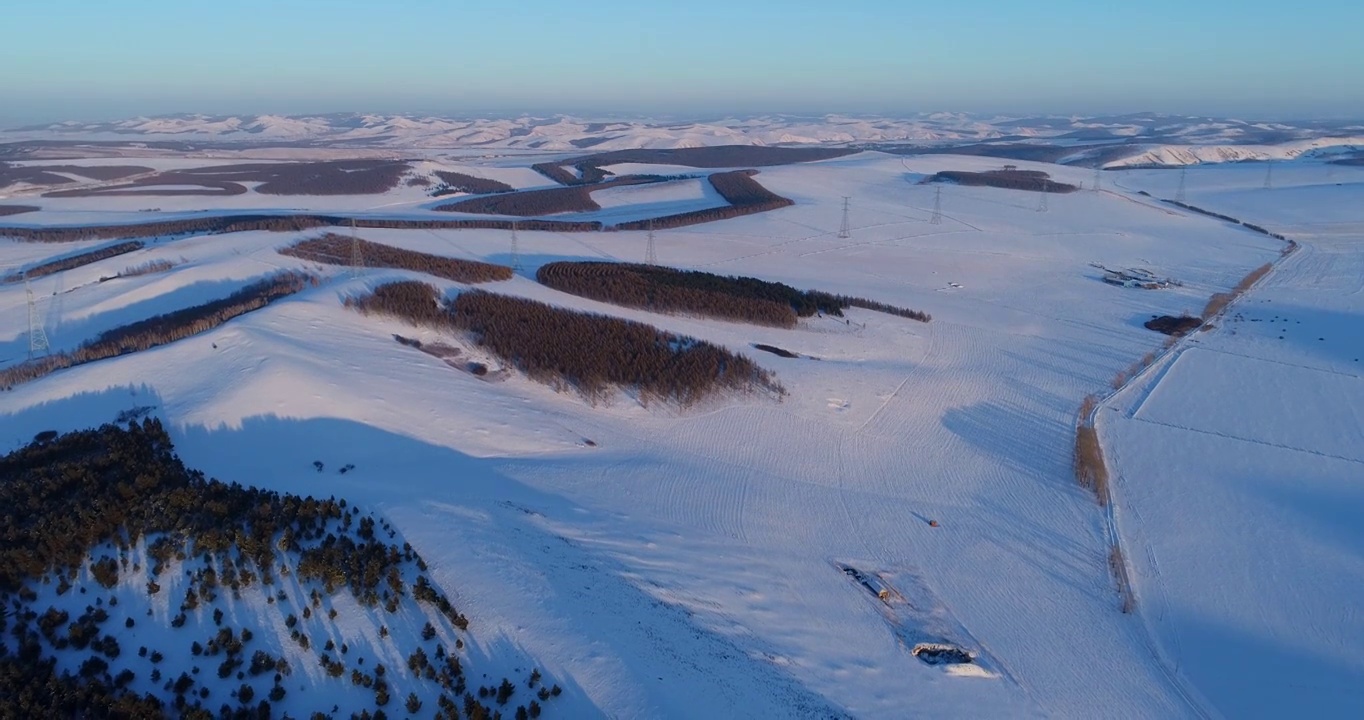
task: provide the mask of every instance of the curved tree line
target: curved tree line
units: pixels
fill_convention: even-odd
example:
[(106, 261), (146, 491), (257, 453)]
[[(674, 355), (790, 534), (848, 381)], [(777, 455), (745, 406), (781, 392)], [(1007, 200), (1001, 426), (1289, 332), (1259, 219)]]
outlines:
[(26, 276), (30, 278), (42, 277), (89, 264), (112, 257), (132, 252), (144, 248), (145, 244), (140, 241), (130, 241), (97, 249), (36, 265), (21, 272), (15, 273), (4, 278), (4, 282), (19, 282)]
[(556, 290), (608, 303), (666, 313), (681, 313), (754, 324), (788, 328), (795, 326), (799, 318), (821, 313), (841, 317), (845, 308), (858, 307), (925, 322), (932, 320), (928, 314), (866, 299), (809, 290), (803, 291), (781, 283), (740, 276), (724, 276), (706, 272), (648, 265), (594, 261), (574, 262), (565, 261), (546, 264), (537, 271), (537, 281)]
[(472, 194), (488, 194), (510, 192), (516, 190), (511, 185), (495, 180), (452, 171), (437, 170), (434, 173), (451, 192), (460, 192)]
[(443, 302), (436, 288), (420, 282), (406, 281), (382, 285), (366, 296), (348, 299), (347, 305), (362, 312), (392, 315), (416, 324), (469, 333), (477, 344), (533, 379), (559, 389), (573, 389), (593, 403), (606, 399), (615, 387), (636, 391), (642, 401), (661, 400), (688, 406), (718, 391), (768, 391), (783, 395), (785, 391), (772, 375), (749, 359), (707, 342), (666, 332), (646, 324), (556, 307), (544, 303), (475, 290), (460, 293), (453, 301)]
[(74, 366), (157, 347), (212, 329), (234, 318), (265, 306), (272, 302), (317, 284), (317, 278), (303, 273), (281, 273), (249, 285), (225, 298), (159, 315), (107, 331), (71, 351), (31, 359), (8, 368), (0, 369), (0, 390), (9, 390), (18, 384), (34, 380), (54, 372)]
[(716, 221), (774, 210), (793, 205), (793, 201), (773, 193), (753, 179), (754, 170), (739, 170), (710, 174), (707, 179), (714, 189), (728, 202), (729, 206), (692, 211), (636, 221), (621, 223), (614, 227), (618, 230), (668, 229)]
[(329, 233), (320, 237), (308, 239), (278, 251), (282, 254), (311, 261), (334, 265), (350, 265), (355, 245), (359, 245), (361, 266), (400, 269), (420, 272), (463, 283), (478, 283), (507, 280), (513, 277), (512, 269), (505, 266), (477, 261), (452, 258), (399, 248), (375, 242)]

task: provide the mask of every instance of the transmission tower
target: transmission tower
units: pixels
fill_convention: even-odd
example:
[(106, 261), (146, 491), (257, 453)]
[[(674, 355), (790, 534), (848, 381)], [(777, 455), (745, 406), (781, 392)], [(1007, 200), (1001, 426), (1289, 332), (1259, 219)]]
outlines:
[(513, 221), (511, 225), (511, 265), (513, 270), (517, 271), (521, 270), (520, 256), (519, 252), (518, 225), (517, 221)]
[(49, 342), (40, 317), (37, 310), (37, 304), (26, 273), (24, 277), (25, 289), (27, 297), (29, 328), (29, 359), (49, 352)]
[(1048, 206), (1049, 182), (1047, 179), (1043, 179), (1042, 184), (1042, 189), (1040, 194), (1039, 201), (1036, 211), (1039, 212), (1048, 212)]
[(656, 242), (655, 233), (652, 218), (648, 222), (648, 231), (646, 253), (646, 265), (657, 265)]
[(849, 215), (850, 203), (850, 196), (843, 196), (843, 205), (842, 220), (839, 232), (837, 237), (845, 239), (851, 236)]
[(1186, 198), (1186, 173), (1187, 171), (1185, 167), (1181, 167), (1177, 190), (1175, 196), (1175, 200), (1178, 202), (1185, 202)]
[(934, 206), (932, 215), (929, 223), (933, 225), (938, 225), (942, 224), (941, 199), (941, 186), (936, 186), (935, 191)]
[(1267, 162), (1266, 167), (1266, 172), (1263, 185), (1265, 190), (1272, 189), (1273, 185), (1272, 178), (1273, 160)]
[(354, 279), (359, 277), (364, 266), (364, 261), (361, 244), (357, 234), (355, 220), (351, 219), (352, 238), (351, 249), (351, 274)]
[(1102, 165), (1096, 165), (1094, 172), (1093, 185), (1092, 190), (1097, 193), (1101, 188), (1101, 181)]

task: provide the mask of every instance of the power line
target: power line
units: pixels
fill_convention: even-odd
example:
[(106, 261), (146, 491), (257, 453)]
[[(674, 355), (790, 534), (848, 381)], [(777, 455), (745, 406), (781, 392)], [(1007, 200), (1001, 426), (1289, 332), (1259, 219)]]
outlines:
[(935, 187), (935, 193), (933, 213), (929, 222), (933, 225), (942, 225), (942, 215), (941, 208), (942, 204), (941, 199), (941, 185)]
[(25, 292), (27, 296), (29, 327), (29, 358), (31, 359), (40, 354), (47, 354), (51, 348), (41, 320), (38, 314), (36, 300), (30, 285), (27, 273), (24, 273)]
[(842, 239), (851, 238), (849, 213), (850, 205), (850, 196), (843, 196), (843, 205), (842, 220), (839, 232), (837, 237)]
[(648, 222), (648, 230), (646, 254), (646, 265), (657, 265), (656, 241), (653, 221), (651, 218)]
[(1186, 198), (1186, 181), (1187, 167), (1181, 167), (1177, 190), (1175, 196), (1175, 200), (1178, 202), (1185, 202)]

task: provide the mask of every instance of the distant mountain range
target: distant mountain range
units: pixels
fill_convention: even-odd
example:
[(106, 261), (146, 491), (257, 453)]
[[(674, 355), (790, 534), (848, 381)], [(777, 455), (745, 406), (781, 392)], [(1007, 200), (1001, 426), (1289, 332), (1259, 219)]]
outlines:
[(933, 113), (896, 118), (840, 116), (809, 117), (774, 115), (701, 121), (593, 120), (565, 116), (461, 119), (447, 117), (365, 114), (217, 116), (193, 114), (135, 118), (112, 122), (62, 122), (0, 131), (0, 143), (31, 141), (134, 142), (174, 142), (195, 145), (286, 145), (382, 148), (478, 148), (548, 152), (601, 151), (646, 148), (674, 148), (725, 145), (828, 145), (868, 147), (903, 152), (923, 149), (937, 151), (969, 147), (978, 154), (995, 154), (1000, 147), (1017, 147), (1018, 158), (1111, 166), (1182, 164), (1292, 158), (1307, 154), (1334, 153), (1357, 154), (1364, 145), (1364, 121), (1259, 122), (1146, 113), (1095, 117), (986, 117), (955, 113)]

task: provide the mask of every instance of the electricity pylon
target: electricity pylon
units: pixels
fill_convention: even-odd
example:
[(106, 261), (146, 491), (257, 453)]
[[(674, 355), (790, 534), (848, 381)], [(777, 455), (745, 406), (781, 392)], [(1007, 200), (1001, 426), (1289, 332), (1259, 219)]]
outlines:
[(352, 235), (351, 252), (351, 274), (354, 279), (359, 277), (364, 266), (364, 261), (361, 244), (356, 231), (355, 221), (352, 217), (351, 224)]
[(50, 348), (48, 339), (40, 317), (37, 311), (37, 304), (26, 273), (24, 273), (25, 292), (27, 297), (29, 328), (29, 358), (31, 359), (39, 355), (48, 353)]
[(850, 238), (851, 234), (850, 229), (850, 221), (849, 216), (850, 200), (850, 196), (843, 196), (843, 209), (841, 226), (837, 237), (843, 239)]
[(517, 221), (513, 221), (511, 225), (511, 266), (514, 271), (520, 271), (521, 267), (518, 236), (518, 225)]
[(936, 186), (933, 212), (929, 222), (933, 225), (942, 225), (941, 198), (941, 186)]
[(1039, 212), (1048, 212), (1048, 206), (1049, 182), (1047, 179), (1043, 179), (1042, 184), (1042, 189), (1040, 194), (1039, 201), (1036, 211)]
[(645, 263), (649, 265), (657, 265), (656, 240), (652, 218), (648, 222), (648, 229), (646, 253)]
[(1185, 202), (1186, 198), (1186, 167), (1181, 167), (1177, 190), (1175, 196), (1175, 200), (1178, 202)]

